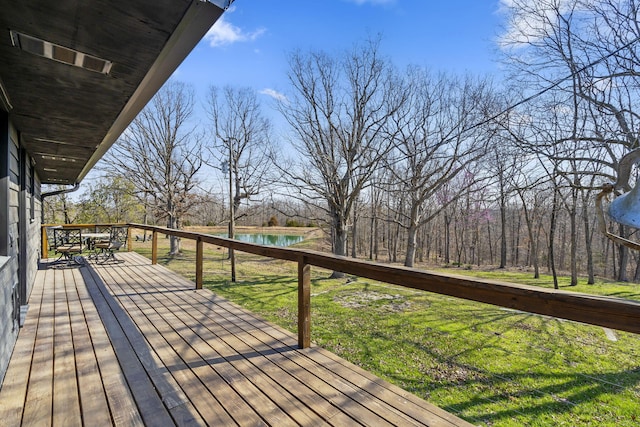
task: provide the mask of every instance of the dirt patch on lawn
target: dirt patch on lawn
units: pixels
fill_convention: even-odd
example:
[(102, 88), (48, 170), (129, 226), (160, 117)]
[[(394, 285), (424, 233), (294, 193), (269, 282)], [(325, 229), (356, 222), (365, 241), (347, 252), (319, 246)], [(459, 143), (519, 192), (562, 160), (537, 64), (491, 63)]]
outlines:
[(351, 292), (343, 292), (333, 297), (333, 301), (345, 307), (357, 309), (368, 308), (372, 308), (395, 312), (401, 312), (409, 310), (412, 305), (410, 301), (407, 301), (406, 297), (399, 295), (394, 295), (373, 291), (355, 291)]

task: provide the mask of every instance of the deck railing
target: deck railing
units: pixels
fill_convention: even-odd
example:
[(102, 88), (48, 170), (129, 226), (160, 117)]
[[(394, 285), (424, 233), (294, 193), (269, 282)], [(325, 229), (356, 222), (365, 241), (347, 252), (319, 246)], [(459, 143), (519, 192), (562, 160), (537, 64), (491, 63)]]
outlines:
[[(531, 286), (431, 272), (414, 268), (388, 265), (308, 250), (258, 245), (207, 234), (139, 224), (129, 224), (128, 250), (131, 250), (131, 228), (152, 231), (152, 263), (156, 265), (158, 254), (158, 233), (196, 241), (195, 280), (197, 290), (203, 287), (203, 243), (211, 244), (261, 256), (298, 263), (298, 343), (301, 348), (309, 347), (311, 340), (311, 283), (310, 274), (312, 265), (318, 267), (405, 287), (486, 303), (517, 310), (560, 318), (640, 334), (640, 302), (611, 297), (599, 296)], [(43, 239), (45, 234), (43, 225)]]

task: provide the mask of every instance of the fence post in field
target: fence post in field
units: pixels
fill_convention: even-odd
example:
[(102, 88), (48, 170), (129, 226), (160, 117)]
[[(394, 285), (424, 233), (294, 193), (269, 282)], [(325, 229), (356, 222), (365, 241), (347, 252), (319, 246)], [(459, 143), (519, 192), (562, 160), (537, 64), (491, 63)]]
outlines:
[(311, 321), (310, 304), (311, 285), (310, 274), (310, 264), (308, 264), (305, 256), (301, 256), (298, 262), (298, 344), (301, 349), (310, 347), (310, 337), (311, 333), (310, 328)]
[(196, 242), (196, 289), (202, 289), (203, 281), (203, 243), (202, 238), (198, 235)]
[(158, 234), (155, 228), (152, 232), (152, 264), (157, 264), (157, 252), (158, 238)]

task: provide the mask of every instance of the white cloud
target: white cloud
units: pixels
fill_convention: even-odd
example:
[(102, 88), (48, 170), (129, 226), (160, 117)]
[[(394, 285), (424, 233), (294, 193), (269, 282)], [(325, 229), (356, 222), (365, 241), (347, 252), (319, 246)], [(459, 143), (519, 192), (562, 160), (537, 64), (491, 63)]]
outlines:
[(595, 0), (557, 0), (552, 2), (535, 0), (499, 0), (499, 11), (509, 18), (504, 32), (498, 39), (498, 44), (501, 48), (516, 47), (536, 42), (549, 36), (553, 31), (558, 21), (558, 15), (563, 15), (570, 12), (574, 13), (584, 11)]
[(260, 90), (259, 93), (262, 94), (269, 96), (280, 102), (287, 102), (287, 97), (283, 94), (273, 89), (267, 88)]
[(234, 8), (231, 8), (223, 14), (207, 33), (203, 38), (208, 41), (211, 47), (217, 47), (231, 44), (239, 42), (252, 41), (264, 34), (266, 30), (265, 28), (259, 28), (251, 32), (247, 32), (241, 28), (234, 25), (226, 19), (229, 13), (233, 12)]

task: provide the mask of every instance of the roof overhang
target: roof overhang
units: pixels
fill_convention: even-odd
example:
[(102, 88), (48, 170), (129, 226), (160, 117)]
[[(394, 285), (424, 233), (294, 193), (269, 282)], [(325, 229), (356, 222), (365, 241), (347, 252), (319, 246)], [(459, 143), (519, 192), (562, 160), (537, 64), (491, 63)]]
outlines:
[(72, 184), (80, 181), (106, 152), (222, 14), (231, 1), (216, 1), (217, 5), (209, 2), (197, 0), (119, 0), (84, 2), (73, 0), (46, 1), (42, 0), (26, 1), (0, 0), (0, 101), (0, 108), (8, 111), (11, 121), (18, 130), (21, 142), (34, 159), (36, 170), (42, 183), (57, 184)]

